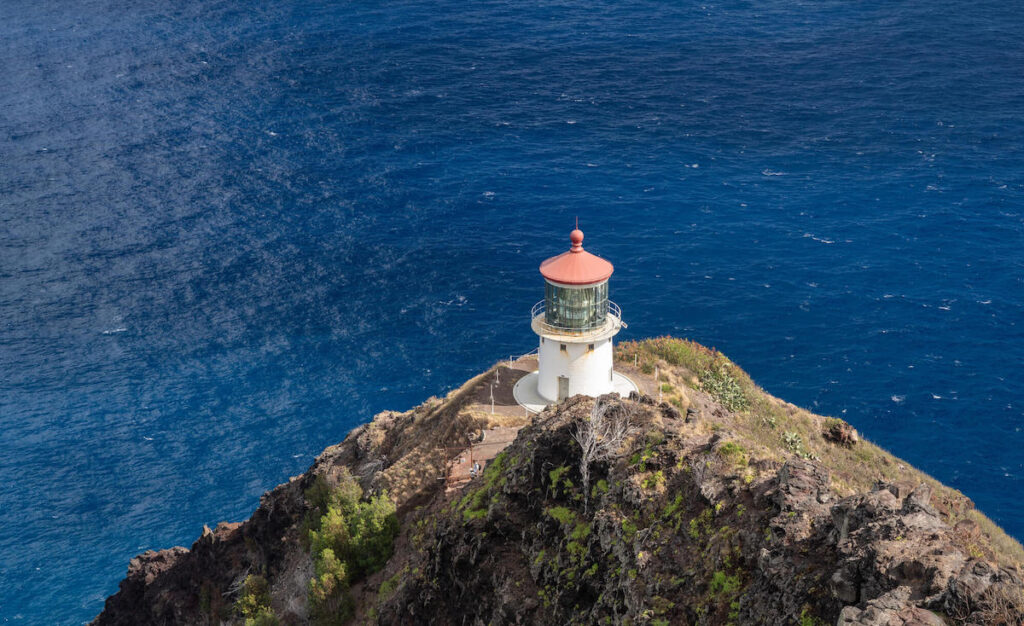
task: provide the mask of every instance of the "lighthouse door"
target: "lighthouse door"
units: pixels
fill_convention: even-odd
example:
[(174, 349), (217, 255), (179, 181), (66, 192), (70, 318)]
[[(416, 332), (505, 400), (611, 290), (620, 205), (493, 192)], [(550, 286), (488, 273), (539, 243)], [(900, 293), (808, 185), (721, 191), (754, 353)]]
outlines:
[(560, 402), (564, 400), (568, 397), (569, 393), (569, 378), (565, 376), (558, 376), (558, 401)]

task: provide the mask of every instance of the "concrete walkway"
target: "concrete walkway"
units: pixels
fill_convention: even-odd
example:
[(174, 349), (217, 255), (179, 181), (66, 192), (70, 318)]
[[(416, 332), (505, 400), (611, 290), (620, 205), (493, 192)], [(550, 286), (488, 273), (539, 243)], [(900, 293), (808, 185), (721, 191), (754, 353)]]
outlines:
[[(513, 394), (518, 404), (532, 413), (538, 413), (551, 403), (539, 395), (537, 390), (538, 372), (534, 371), (518, 379), (513, 389)], [(617, 393), (622, 397), (628, 397), (630, 392), (639, 390), (637, 385), (629, 378), (618, 372), (613, 372), (613, 392)]]
[[(496, 427), (482, 432), (482, 440), (467, 447), (461, 451), (447, 462), (447, 490), (451, 491), (460, 488), (465, 484), (480, 476), (484, 466), (514, 441), (519, 428), (503, 427)], [(473, 472), (474, 466), (479, 466), (480, 470)]]
[[(549, 403), (537, 393), (538, 360), (534, 354), (520, 358), (501, 362), (495, 369), (492, 376), (481, 382), (471, 393), (468, 408), (473, 411), (511, 418), (516, 425), (493, 427), (482, 432), (483, 439), (465, 447), (456, 446), (448, 450), (446, 485), (449, 492), (459, 489), (474, 479), (472, 468), (477, 464), (483, 469), (489, 461), (511, 444), (522, 425), (529, 422), (529, 415), (541, 412)], [(631, 391), (637, 390), (656, 397), (658, 383), (629, 363), (616, 361), (613, 376), (613, 390), (626, 398)]]

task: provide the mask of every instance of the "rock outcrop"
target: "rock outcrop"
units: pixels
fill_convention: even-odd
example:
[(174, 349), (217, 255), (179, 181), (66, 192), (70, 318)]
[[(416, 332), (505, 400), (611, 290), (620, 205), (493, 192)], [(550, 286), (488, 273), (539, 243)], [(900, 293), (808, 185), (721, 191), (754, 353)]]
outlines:
[[(727, 407), (699, 384), (687, 385), (685, 405), (655, 402), (650, 396), (572, 398), (532, 418), (509, 447), (463, 488), (445, 489), (443, 458), (436, 453), (480, 425), (467, 415), (464, 391), (406, 413), (389, 412), (352, 432), (343, 444), (327, 449), (308, 472), (266, 494), (250, 521), (207, 529), (191, 547), (144, 553), (131, 561), (127, 576), (94, 624), (201, 624), (243, 621), (234, 606), (247, 575), (258, 573), (268, 581), (274, 618), (285, 624), (309, 623), (308, 590), (314, 571), (307, 538), (312, 488), (321, 479), (351, 474), (367, 493), (389, 493), (397, 506), (401, 530), (385, 569), (357, 582), (350, 590), (352, 623), (411, 624), (740, 624), (859, 625), (1022, 624), (1024, 594), (1017, 552), (1019, 545), (982, 524), (966, 499), (857, 439), (831, 437), (825, 421), (748, 390), (749, 404)], [(579, 434), (593, 418), (596, 403), (630, 427), (611, 455), (596, 456), (583, 473)], [(675, 381), (696, 380), (694, 369), (662, 360), (659, 365)], [(851, 459), (871, 478), (850, 473)]]

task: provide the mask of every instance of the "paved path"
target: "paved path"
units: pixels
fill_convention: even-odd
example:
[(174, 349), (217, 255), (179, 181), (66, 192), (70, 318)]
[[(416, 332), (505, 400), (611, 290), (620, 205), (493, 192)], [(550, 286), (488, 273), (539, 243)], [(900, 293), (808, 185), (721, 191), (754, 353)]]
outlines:
[[(488, 413), (504, 416), (526, 418), (542, 410), (548, 404), (536, 392), (536, 372), (539, 364), (535, 355), (500, 363), (489, 377), (476, 387), (468, 406), (469, 410)], [(521, 426), (515, 427), (496, 427), (483, 432), (484, 439), (461, 450), (453, 449), (447, 465), (448, 472), (447, 487), (449, 491), (460, 488), (473, 480), (472, 471), (474, 464), (479, 464), (481, 470), (514, 440)], [(644, 374), (631, 364), (615, 361), (615, 391), (626, 397), (633, 389), (658, 398), (658, 385), (651, 375)]]
[(447, 486), (448, 490), (458, 489), (467, 483), (475, 479), (471, 468), (478, 464), (480, 471), (486, 467), (487, 463), (513, 442), (519, 429), (515, 427), (499, 427), (483, 431), (483, 441), (474, 443), (461, 451), (453, 458), (449, 460)]

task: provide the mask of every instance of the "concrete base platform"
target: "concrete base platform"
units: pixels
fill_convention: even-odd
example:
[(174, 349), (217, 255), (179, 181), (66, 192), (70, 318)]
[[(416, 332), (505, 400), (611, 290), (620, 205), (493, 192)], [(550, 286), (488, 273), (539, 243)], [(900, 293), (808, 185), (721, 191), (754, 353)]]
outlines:
[[(551, 403), (539, 395), (537, 390), (538, 372), (534, 371), (518, 379), (513, 389), (514, 397), (518, 404), (532, 413), (539, 413)], [(629, 378), (618, 372), (613, 372), (612, 391), (626, 398), (632, 391), (638, 391), (638, 386)]]

